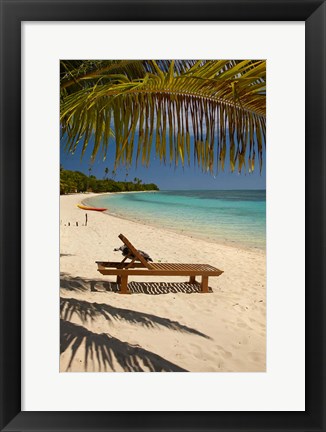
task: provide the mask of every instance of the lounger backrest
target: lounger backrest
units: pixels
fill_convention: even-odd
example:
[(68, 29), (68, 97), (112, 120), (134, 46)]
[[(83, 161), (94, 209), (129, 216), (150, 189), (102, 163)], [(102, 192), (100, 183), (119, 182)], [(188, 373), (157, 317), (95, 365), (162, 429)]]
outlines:
[(146, 268), (151, 269), (152, 267), (144, 258), (138, 251), (131, 243), (126, 237), (121, 234), (120, 233), (119, 237), (122, 242), (127, 246), (132, 253)]

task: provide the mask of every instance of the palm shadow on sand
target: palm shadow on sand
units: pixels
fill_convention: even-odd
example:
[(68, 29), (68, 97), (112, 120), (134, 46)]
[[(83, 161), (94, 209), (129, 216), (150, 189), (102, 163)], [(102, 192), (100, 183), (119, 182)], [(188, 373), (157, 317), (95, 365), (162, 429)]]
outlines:
[(85, 371), (91, 368), (90, 363), (97, 366), (96, 370), (103, 371), (114, 371), (118, 368), (126, 372), (141, 372), (145, 371), (156, 372), (186, 372), (188, 371), (170, 362), (158, 355), (144, 349), (139, 346), (120, 341), (120, 340), (105, 333), (99, 334), (94, 333), (83, 327), (64, 320), (60, 320), (60, 353), (63, 354), (71, 346), (71, 356), (68, 363), (67, 371), (69, 371), (75, 358), (77, 351), (84, 345), (85, 347), (84, 364)]
[[(84, 324), (91, 323), (101, 317), (112, 323), (121, 320), (133, 325), (141, 325), (148, 329), (162, 328), (187, 334), (193, 334), (208, 339), (212, 338), (197, 330), (170, 319), (146, 313), (112, 306), (106, 303), (91, 302), (74, 298), (60, 297), (60, 346), (61, 354), (65, 353), (70, 355), (66, 371), (72, 370), (77, 351), (83, 353), (85, 371), (93, 370), (106, 371), (122, 370), (128, 372), (139, 372), (143, 371), (160, 372), (186, 372), (186, 370), (156, 354), (136, 345), (129, 344), (111, 336), (107, 333), (96, 334), (83, 326), (75, 324), (69, 321), (75, 316)], [(99, 279), (86, 279), (79, 277), (72, 277), (66, 274), (61, 274), (60, 286), (63, 290), (79, 292), (92, 291), (107, 291), (110, 283)], [(71, 351), (71, 355), (66, 352), (69, 347)]]
[(77, 315), (83, 324), (94, 321), (99, 317), (103, 317), (110, 322), (117, 320), (122, 320), (132, 324), (141, 325), (149, 329), (158, 328), (163, 328), (184, 333), (193, 334), (210, 340), (210, 337), (195, 329), (186, 326), (176, 321), (173, 321), (169, 319), (151, 314), (115, 307), (105, 303), (94, 303), (73, 298), (68, 298), (60, 297), (60, 315), (61, 319), (69, 321), (72, 319), (73, 315)]

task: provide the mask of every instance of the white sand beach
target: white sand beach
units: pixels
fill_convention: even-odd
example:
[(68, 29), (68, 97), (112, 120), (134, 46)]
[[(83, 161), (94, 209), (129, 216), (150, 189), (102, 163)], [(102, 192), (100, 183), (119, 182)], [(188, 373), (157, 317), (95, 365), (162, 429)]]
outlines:
[[(60, 372), (98, 372), (157, 371), (224, 372), (257, 372), (266, 370), (266, 251), (224, 245), (205, 241), (101, 213), (82, 210), (76, 207), (87, 195), (81, 194), (60, 196), (60, 261), (61, 349)], [(116, 292), (115, 276), (104, 276), (99, 273), (95, 261), (121, 261), (122, 254), (112, 250), (122, 245), (118, 237), (121, 232), (138, 248), (146, 251), (155, 262), (206, 263), (225, 271), (220, 277), (209, 277), (210, 293), (187, 292), (186, 277), (137, 276), (129, 278), (132, 295), (122, 295)], [(88, 216), (88, 225), (84, 226), (86, 212)]]

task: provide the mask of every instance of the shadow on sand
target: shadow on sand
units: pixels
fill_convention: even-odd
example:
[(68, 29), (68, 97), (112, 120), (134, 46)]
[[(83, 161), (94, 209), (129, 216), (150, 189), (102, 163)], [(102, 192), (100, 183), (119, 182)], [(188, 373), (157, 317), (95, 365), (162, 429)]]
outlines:
[(94, 367), (97, 364), (96, 370), (103, 371), (114, 371), (121, 368), (124, 372), (141, 372), (145, 371), (156, 372), (187, 372), (186, 370), (166, 360), (160, 356), (135, 345), (124, 342), (105, 333), (99, 334), (94, 333), (83, 327), (64, 320), (60, 320), (60, 350), (61, 354), (65, 352), (70, 345), (72, 353), (66, 370), (70, 370), (77, 351), (83, 345), (85, 346), (84, 365), (85, 372), (89, 369), (89, 365), (90, 361)]
[[(120, 320), (136, 325), (141, 325), (148, 329), (162, 328), (187, 334), (193, 334), (210, 340), (210, 337), (195, 329), (185, 326), (177, 321), (147, 313), (115, 307), (104, 303), (90, 302), (74, 298), (60, 297), (60, 345), (61, 353), (70, 356), (67, 366), (66, 371), (79, 369), (74, 366), (72, 362), (77, 361), (76, 354), (79, 350), (78, 361), (82, 363), (85, 371), (113, 371), (118, 370), (140, 372), (144, 371), (159, 372), (186, 372), (186, 370), (170, 362), (162, 357), (139, 346), (130, 344), (122, 341), (105, 333), (98, 334), (91, 331), (84, 326), (75, 324), (69, 321), (76, 315), (82, 323), (93, 322), (98, 318), (102, 317), (111, 322)], [(116, 284), (98, 279), (87, 279), (79, 277), (72, 277), (68, 274), (61, 273), (60, 286), (63, 290), (78, 292), (91, 291), (95, 292), (116, 291)], [(184, 284), (163, 284), (130, 282), (129, 290), (142, 288), (143, 292), (155, 289), (162, 284), (167, 289), (184, 286), (188, 291), (194, 285)], [(80, 357), (81, 352), (83, 356), (83, 361)]]
[(102, 291), (114, 291), (110, 286), (110, 282), (104, 281), (100, 279), (90, 279), (78, 277), (73, 277), (66, 273), (60, 272), (60, 288), (69, 291), (95, 291), (93, 292)]
[[(128, 283), (128, 289), (131, 294), (148, 294), (153, 295), (175, 293), (184, 293), (188, 294), (201, 292), (199, 284), (192, 284), (185, 282), (140, 282), (132, 281)], [(66, 273), (61, 273), (60, 284), (61, 288), (71, 291), (91, 291), (95, 292), (100, 291), (119, 292), (119, 288), (116, 282), (104, 281), (101, 279), (88, 279), (77, 277), (72, 277)], [(211, 288), (208, 289), (212, 292)]]
[(115, 320), (121, 320), (126, 321), (131, 324), (141, 325), (149, 329), (163, 327), (170, 330), (191, 334), (194, 334), (209, 339), (211, 338), (195, 329), (183, 325), (176, 321), (150, 314), (140, 312), (132, 310), (114, 307), (107, 304), (103, 304), (93, 303), (73, 298), (60, 298), (60, 315), (63, 320), (70, 321), (75, 313), (84, 325), (88, 321), (94, 321), (97, 317), (102, 317), (111, 322)]

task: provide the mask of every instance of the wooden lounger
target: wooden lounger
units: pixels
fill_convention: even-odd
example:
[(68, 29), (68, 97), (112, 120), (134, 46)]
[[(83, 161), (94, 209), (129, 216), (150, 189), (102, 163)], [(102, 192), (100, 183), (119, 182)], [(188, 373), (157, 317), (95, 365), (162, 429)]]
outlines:
[[(209, 276), (219, 276), (224, 272), (208, 264), (191, 264), (169, 263), (149, 263), (144, 258), (130, 242), (127, 238), (120, 234), (119, 237), (123, 243), (127, 246), (130, 252), (128, 256), (124, 258), (121, 262), (112, 262), (96, 261), (100, 273), (104, 275), (116, 275), (121, 294), (128, 294), (128, 276), (135, 276), (190, 276), (189, 283), (196, 283), (196, 276), (201, 276), (201, 292), (208, 293), (208, 280)], [(131, 262), (126, 262), (127, 257), (131, 259)]]

